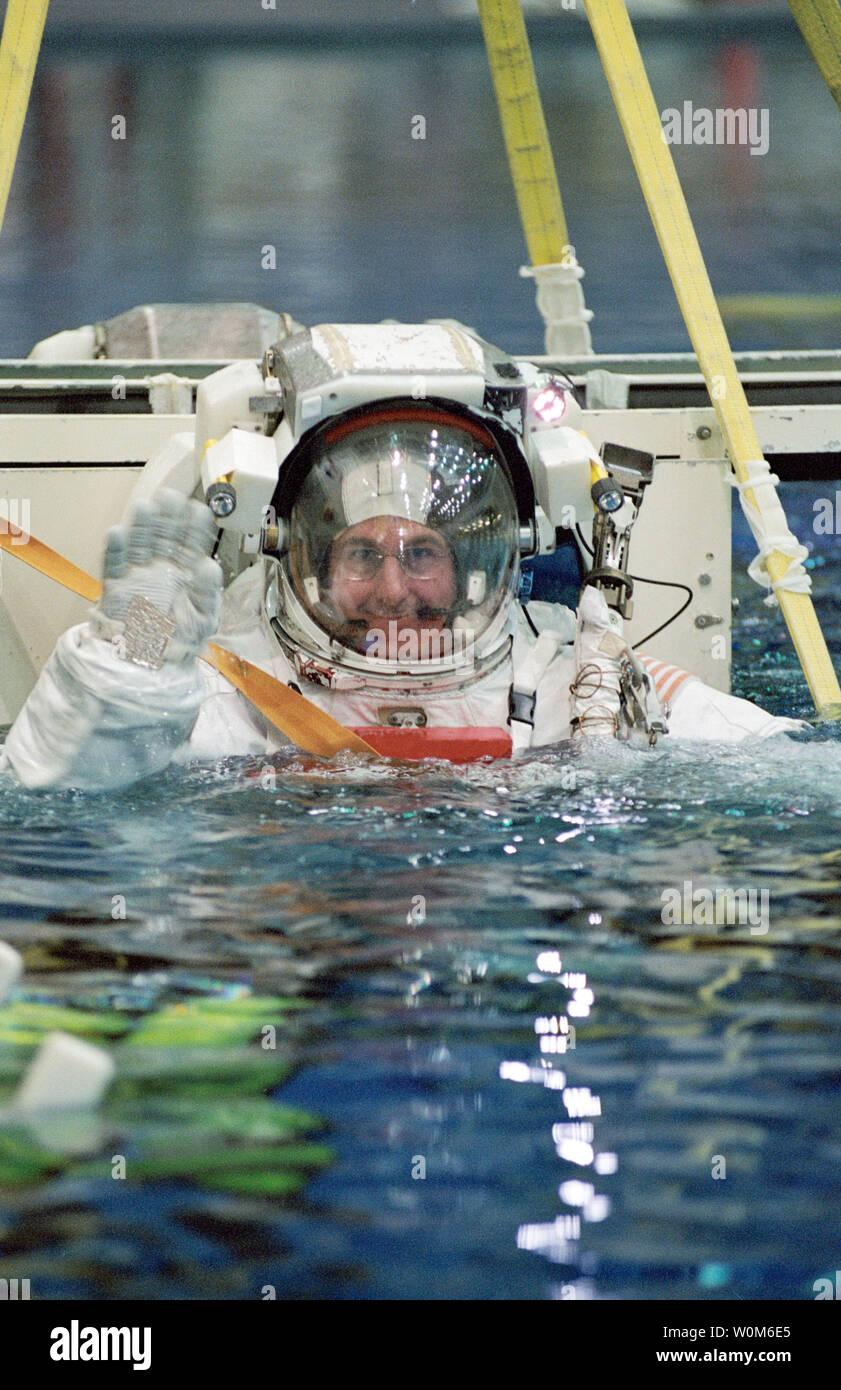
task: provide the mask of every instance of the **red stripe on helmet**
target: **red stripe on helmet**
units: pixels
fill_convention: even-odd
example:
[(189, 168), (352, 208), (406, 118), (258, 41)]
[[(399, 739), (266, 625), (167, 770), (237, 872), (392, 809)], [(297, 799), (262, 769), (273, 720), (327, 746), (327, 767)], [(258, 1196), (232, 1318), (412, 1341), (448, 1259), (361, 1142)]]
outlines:
[(432, 407), (391, 406), (378, 408), (360, 417), (343, 421), (325, 431), (323, 442), (328, 445), (334, 444), (349, 434), (376, 424), (412, 421), (458, 428), (467, 433), (492, 452), (496, 452), (496, 443), (492, 435), (479, 424), (466, 417)]

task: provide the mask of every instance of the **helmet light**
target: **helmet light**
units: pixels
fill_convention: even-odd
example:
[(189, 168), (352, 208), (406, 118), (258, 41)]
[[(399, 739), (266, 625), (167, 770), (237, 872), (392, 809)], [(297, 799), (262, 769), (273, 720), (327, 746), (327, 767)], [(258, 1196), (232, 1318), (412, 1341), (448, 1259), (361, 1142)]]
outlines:
[(565, 391), (553, 383), (539, 389), (534, 395), (530, 395), (529, 404), (529, 411), (533, 419), (545, 425), (554, 425), (560, 422), (566, 411), (567, 404)]

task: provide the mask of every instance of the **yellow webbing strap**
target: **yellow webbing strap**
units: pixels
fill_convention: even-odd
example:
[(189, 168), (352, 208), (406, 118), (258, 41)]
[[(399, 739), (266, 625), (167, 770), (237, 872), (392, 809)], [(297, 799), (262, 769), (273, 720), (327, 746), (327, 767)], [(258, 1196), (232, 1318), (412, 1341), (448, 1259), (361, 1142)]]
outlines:
[(568, 256), (568, 233), (521, 6), (520, 0), (478, 0), (478, 4), (509, 162), (531, 263), (535, 266), (559, 264)]
[(841, 108), (841, 9), (837, 0), (788, 0), (791, 11), (837, 105)]
[[(248, 662), (211, 642), (202, 656), (254, 705), (269, 721), (304, 751), (327, 758), (343, 751), (380, 755), (364, 740), (282, 682)], [(92, 602), (99, 598), (103, 588), (97, 580), (33, 537), (14, 536), (0, 530), (0, 547), (69, 590)]]
[(6, 525), (0, 528), (0, 548), (22, 560), (33, 568), (66, 588), (91, 602), (96, 602), (101, 595), (102, 589), (100, 582), (49, 547), (26, 533), (12, 534)]
[(48, 0), (8, 0), (0, 45), (0, 228), (3, 222), (48, 7)]
[[(748, 482), (749, 465), (762, 458), (756, 433), (668, 146), (663, 137), (661, 122), (623, 0), (585, 0), (585, 6), (600, 56), (686, 325), (709, 391), (735, 475), (741, 484)], [(775, 590), (819, 715), (841, 718), (841, 691), (809, 594)], [(781, 581), (794, 561), (776, 549), (765, 557), (764, 567), (773, 584)], [(756, 507), (755, 491), (745, 488), (746, 502)]]
[(367, 742), (270, 674), (211, 642), (203, 656), (263, 714), (299, 747), (308, 752), (327, 758), (344, 751), (379, 755)]

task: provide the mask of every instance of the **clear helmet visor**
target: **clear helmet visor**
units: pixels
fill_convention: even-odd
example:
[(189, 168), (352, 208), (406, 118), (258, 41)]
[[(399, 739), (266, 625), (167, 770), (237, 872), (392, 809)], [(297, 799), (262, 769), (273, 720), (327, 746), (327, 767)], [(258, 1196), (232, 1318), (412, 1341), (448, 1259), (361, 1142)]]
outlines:
[(479, 426), (443, 412), (382, 409), (372, 419), (340, 423), (320, 438), (290, 514), (289, 546), (282, 563), (288, 586), (326, 638), (364, 656), (414, 662), (441, 659), (480, 640), (512, 594), (518, 550), (518, 517), (514, 494), (491, 436)]

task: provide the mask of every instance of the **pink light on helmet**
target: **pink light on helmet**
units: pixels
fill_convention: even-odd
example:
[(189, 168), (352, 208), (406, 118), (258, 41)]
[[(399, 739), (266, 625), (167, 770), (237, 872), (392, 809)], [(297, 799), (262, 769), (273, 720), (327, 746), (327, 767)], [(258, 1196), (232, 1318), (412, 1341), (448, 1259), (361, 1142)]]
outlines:
[(564, 414), (566, 409), (566, 395), (564, 391), (554, 386), (550, 385), (539, 390), (531, 399), (529, 403), (531, 413), (546, 424), (553, 424), (558, 422)]

